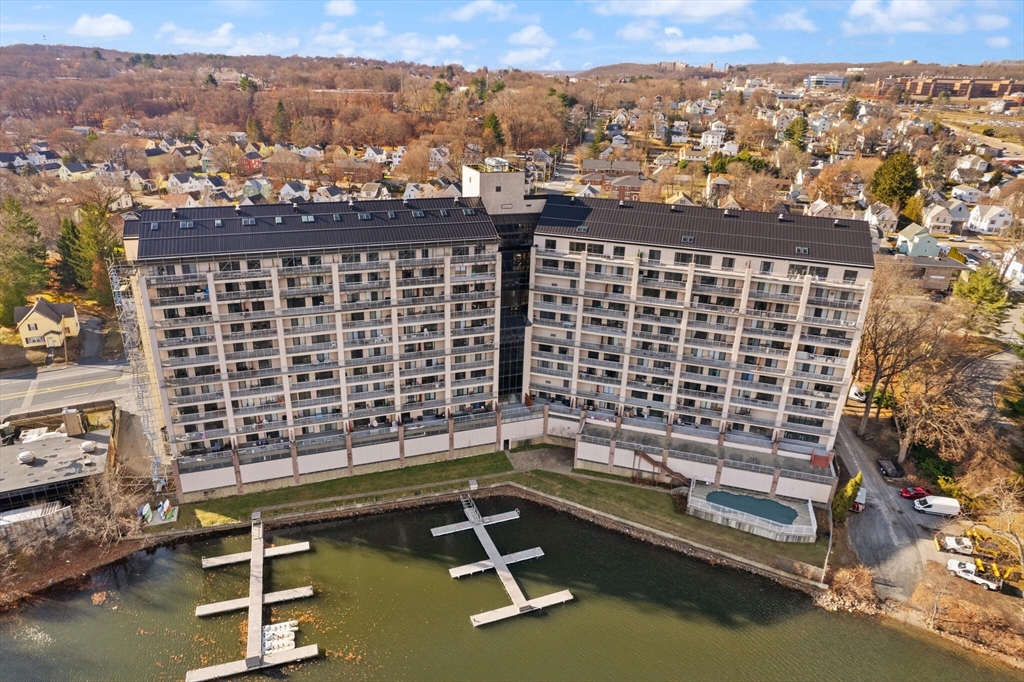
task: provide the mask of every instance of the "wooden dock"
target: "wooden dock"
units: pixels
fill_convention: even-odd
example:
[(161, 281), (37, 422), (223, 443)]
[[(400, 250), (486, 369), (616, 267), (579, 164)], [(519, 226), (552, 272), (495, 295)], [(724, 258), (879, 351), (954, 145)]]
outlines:
[(450, 569), (451, 577), (458, 578), (493, 569), (498, 576), (513, 605), (471, 616), (471, 621), (474, 627), (491, 623), (524, 613), (572, 600), (572, 594), (565, 590), (531, 600), (527, 599), (508, 568), (508, 564), (541, 557), (544, 552), (538, 547), (506, 555), (501, 555), (486, 529), (487, 525), (517, 519), (520, 515), (518, 510), (482, 518), (472, 498), (463, 495), (462, 502), (467, 521), (435, 528), (430, 532), (436, 537), (472, 529), (487, 554), (488, 559)]
[(248, 561), (250, 565), (249, 578), (249, 596), (198, 606), (195, 614), (200, 617), (244, 609), (248, 609), (246, 653), (244, 659), (189, 671), (186, 676), (186, 682), (206, 682), (255, 670), (288, 664), (318, 656), (318, 648), (316, 644), (286, 650), (264, 653), (263, 622), (263, 611), (265, 605), (313, 596), (312, 586), (307, 586), (264, 594), (264, 559), (307, 551), (311, 548), (308, 542), (269, 548), (264, 547), (263, 526), (259, 511), (252, 514), (251, 551), (210, 558), (202, 557), (202, 568), (209, 569)]

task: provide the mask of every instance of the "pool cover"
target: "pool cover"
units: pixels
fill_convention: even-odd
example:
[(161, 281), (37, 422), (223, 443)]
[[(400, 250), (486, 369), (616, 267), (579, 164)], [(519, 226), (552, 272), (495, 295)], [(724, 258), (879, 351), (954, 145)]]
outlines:
[(713, 491), (706, 495), (706, 501), (763, 518), (782, 524), (789, 525), (797, 518), (798, 513), (795, 509), (775, 501), (722, 491)]

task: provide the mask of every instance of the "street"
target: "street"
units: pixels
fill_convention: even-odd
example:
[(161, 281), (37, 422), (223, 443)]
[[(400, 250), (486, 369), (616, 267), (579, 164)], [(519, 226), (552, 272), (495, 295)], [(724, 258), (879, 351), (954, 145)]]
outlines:
[(930, 560), (944, 563), (946, 557), (935, 550), (932, 539), (935, 533), (947, 523), (942, 517), (920, 514), (913, 510), (911, 501), (901, 498), (898, 493), (899, 484), (887, 482), (880, 474), (875, 457), (864, 449), (860, 441), (845, 422), (841, 422), (836, 442), (837, 450), (853, 476), (860, 470), (863, 474), (863, 486), (867, 493), (867, 506), (863, 514), (851, 513), (848, 520), (850, 539), (861, 562), (875, 571), (875, 586), (880, 596), (905, 601), (910, 599), (918, 583), (924, 577), (924, 562)]
[(7, 374), (0, 378), (0, 415), (48, 409), (102, 400), (122, 398), (130, 392), (130, 372), (124, 357), (106, 363), (63, 366), (59, 364), (43, 369), (33, 368)]

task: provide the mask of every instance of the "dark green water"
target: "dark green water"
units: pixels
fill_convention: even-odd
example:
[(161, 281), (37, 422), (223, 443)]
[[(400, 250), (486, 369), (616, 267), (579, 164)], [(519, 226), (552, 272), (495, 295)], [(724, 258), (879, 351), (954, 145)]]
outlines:
[[(432, 539), (429, 528), (463, 519), (459, 505), (286, 530), (269, 534), (272, 542), (311, 541), (312, 553), (268, 560), (268, 590), (314, 584), (316, 597), (271, 609), (275, 620), (300, 618), (299, 645), (317, 643), (328, 656), (290, 669), (241, 679), (340, 680), (854, 680), (864, 682), (879, 680), (1020, 680), (1018, 673), (929, 637), (892, 628), (876, 620), (815, 610), (807, 597), (751, 575), (703, 564), (518, 500), (484, 500), (478, 505), (484, 514), (520, 507), (522, 519), (489, 528), (503, 554), (541, 545), (547, 556), (511, 567), (530, 598), (568, 587), (576, 601), (476, 630), (469, 616), (510, 603), (493, 572), (452, 581), (447, 568), (485, 558), (472, 533)], [(200, 620), (193, 615), (196, 604), (243, 596), (247, 590), (247, 566), (202, 572), (199, 558), (248, 549), (247, 535), (138, 554), (125, 564), (97, 572), (86, 590), (56, 593), (0, 619), (0, 680), (181, 680), (188, 669), (242, 658), (244, 612)], [(92, 604), (93, 593), (108, 591), (104, 604)]]

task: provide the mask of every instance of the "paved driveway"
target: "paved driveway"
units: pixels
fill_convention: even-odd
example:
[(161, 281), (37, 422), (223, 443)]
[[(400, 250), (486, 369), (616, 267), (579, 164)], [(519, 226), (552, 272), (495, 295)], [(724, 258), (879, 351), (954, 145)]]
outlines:
[(924, 577), (924, 562), (930, 560), (944, 562), (945, 557), (935, 550), (932, 539), (936, 531), (948, 523), (943, 518), (914, 512), (911, 501), (900, 498), (898, 494), (899, 484), (886, 481), (878, 471), (876, 455), (865, 448), (845, 422), (841, 422), (836, 443), (837, 452), (854, 476), (858, 470), (863, 472), (863, 486), (867, 493), (867, 508), (862, 514), (851, 513), (848, 522), (851, 541), (860, 561), (875, 571), (875, 583), (879, 596), (905, 601), (910, 599), (918, 582)]

